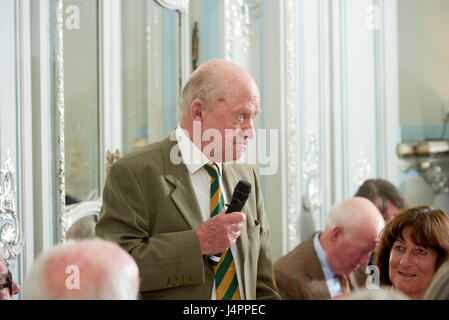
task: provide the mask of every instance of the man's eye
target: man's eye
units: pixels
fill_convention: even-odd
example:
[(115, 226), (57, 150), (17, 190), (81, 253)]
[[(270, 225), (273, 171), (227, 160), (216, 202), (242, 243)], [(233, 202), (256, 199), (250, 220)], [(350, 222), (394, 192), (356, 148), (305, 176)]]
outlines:
[(244, 119), (245, 121), (246, 115), (244, 114), (240, 114), (238, 117), (238, 119), (243, 121)]

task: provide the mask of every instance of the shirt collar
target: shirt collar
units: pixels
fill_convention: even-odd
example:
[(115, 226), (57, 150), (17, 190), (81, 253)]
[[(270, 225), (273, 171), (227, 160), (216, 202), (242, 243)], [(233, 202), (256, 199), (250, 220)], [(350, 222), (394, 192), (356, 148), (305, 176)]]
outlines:
[(326, 254), (320, 243), (319, 238), (321, 232), (318, 232), (314, 237), (313, 241), (314, 247), (321, 265), (322, 270), (324, 274), (326, 281), (334, 277), (335, 273), (332, 269)]
[[(186, 134), (179, 123), (175, 131), (176, 137), (177, 142), (180, 150), (183, 161), (187, 168), (190, 174), (192, 174), (206, 165), (212, 163), (207, 157), (190, 139)], [(222, 172), (222, 163), (216, 163), (219, 170), (220, 176)]]

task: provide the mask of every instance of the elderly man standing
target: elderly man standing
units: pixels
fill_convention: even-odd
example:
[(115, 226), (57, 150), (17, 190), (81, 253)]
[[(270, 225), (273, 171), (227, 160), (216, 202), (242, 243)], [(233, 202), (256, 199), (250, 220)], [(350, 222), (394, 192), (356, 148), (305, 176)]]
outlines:
[(336, 205), (330, 209), (325, 230), (317, 233), (309, 239), (278, 260), (275, 265), (275, 271), (276, 283), (280, 294), (283, 299), (324, 300), (348, 293), (356, 284), (351, 282), (348, 276), (360, 266), (368, 263), (371, 254), (379, 241), (380, 233), (384, 226), (384, 219), (372, 202), (364, 198), (355, 197)]
[[(268, 247), (269, 227), (264, 209), (259, 180), (253, 169), (249, 165), (228, 163), (241, 158), (247, 147), (247, 141), (255, 136), (253, 125), (254, 117), (260, 113), (260, 93), (255, 81), (246, 71), (234, 63), (223, 60), (211, 60), (200, 66), (191, 76), (183, 89), (180, 106), (180, 123), (170, 136), (164, 140), (141, 148), (123, 157), (112, 166), (106, 180), (103, 196), (103, 206), (96, 228), (96, 234), (117, 242), (133, 256), (139, 266), (141, 277), (141, 297), (145, 299), (279, 299), (273, 277), (271, 255)], [(242, 212), (225, 213), (224, 205), (230, 202), (232, 193), (239, 180), (245, 180), (253, 186)], [(222, 252), (218, 265), (209, 262), (208, 257)]]
[(3, 257), (0, 256), (0, 300), (12, 300), (14, 296), (18, 294), (20, 290), (20, 288), (18, 284), (13, 280), (11, 273), (8, 268), (3, 258)]

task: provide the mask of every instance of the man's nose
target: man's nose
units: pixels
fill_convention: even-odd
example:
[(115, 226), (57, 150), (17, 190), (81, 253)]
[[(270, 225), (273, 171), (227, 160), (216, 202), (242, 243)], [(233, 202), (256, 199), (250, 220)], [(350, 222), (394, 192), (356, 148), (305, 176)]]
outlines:
[(361, 259), (359, 261), (361, 265), (368, 265), (369, 263), (372, 251), (369, 252), (361, 256)]
[(249, 120), (248, 123), (244, 129), (244, 137), (247, 139), (253, 139), (255, 135), (254, 127), (253, 122), (253, 120)]

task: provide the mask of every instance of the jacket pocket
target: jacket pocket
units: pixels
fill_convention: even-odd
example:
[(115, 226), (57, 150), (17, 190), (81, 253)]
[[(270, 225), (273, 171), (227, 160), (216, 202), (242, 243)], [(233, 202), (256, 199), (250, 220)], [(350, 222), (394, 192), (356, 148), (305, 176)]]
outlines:
[(257, 220), (252, 221), (254, 222), (249, 222), (248, 220), (248, 225), (247, 230), (248, 238), (253, 238), (258, 236), (260, 232), (260, 222)]

